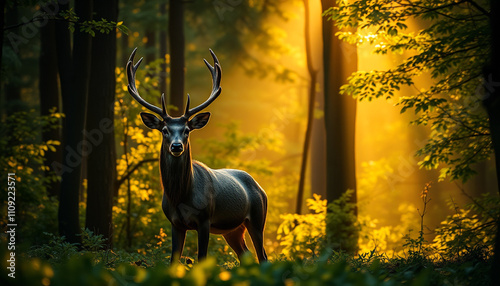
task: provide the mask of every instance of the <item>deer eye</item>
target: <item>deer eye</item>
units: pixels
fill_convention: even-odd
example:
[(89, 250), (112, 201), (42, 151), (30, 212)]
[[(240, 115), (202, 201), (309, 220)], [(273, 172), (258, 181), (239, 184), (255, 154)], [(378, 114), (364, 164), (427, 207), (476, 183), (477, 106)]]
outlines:
[(167, 135), (168, 134), (168, 130), (166, 126), (164, 127), (163, 127), (162, 131), (161, 129), (162, 134)]

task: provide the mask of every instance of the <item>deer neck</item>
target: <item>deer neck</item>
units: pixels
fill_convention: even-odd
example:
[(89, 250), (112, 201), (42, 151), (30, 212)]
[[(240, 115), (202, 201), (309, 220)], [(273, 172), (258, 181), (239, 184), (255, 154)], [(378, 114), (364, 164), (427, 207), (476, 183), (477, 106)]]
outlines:
[(170, 203), (176, 206), (185, 198), (189, 197), (192, 189), (193, 173), (192, 161), (189, 140), (186, 145), (186, 149), (183, 154), (177, 157), (173, 156), (168, 150), (169, 147), (162, 143), (160, 159), (160, 166), (161, 180), (164, 192), (164, 194)]

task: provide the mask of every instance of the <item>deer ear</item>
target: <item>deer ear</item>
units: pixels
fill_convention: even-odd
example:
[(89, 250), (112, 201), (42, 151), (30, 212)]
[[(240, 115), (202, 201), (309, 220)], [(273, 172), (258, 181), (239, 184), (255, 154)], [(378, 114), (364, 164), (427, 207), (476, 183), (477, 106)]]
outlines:
[(200, 113), (193, 117), (189, 122), (189, 128), (192, 130), (196, 129), (200, 129), (204, 127), (208, 122), (211, 114), (209, 113), (211, 112), (203, 112), (205, 113)]
[(140, 115), (144, 124), (149, 128), (152, 129), (160, 129), (160, 120), (154, 115), (149, 113), (143, 112), (141, 112)]

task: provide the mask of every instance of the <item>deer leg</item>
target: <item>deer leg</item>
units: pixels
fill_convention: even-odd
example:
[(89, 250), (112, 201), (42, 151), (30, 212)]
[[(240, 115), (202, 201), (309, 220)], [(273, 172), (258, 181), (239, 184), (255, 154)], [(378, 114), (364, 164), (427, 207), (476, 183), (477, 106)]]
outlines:
[(264, 248), (263, 239), (263, 232), (264, 224), (261, 225), (259, 222), (257, 226), (255, 221), (249, 221), (247, 220), (245, 224), (245, 225), (248, 230), (255, 248), (256, 253), (260, 264), (264, 261), (267, 261), (267, 255)]
[(238, 228), (228, 233), (223, 235), (226, 241), (229, 245), (235, 252), (237, 255), (239, 260), (241, 261), (241, 257), (244, 253), (248, 251), (244, 238), (245, 231), (246, 229), (244, 225), (240, 225)]
[(198, 261), (199, 261), (203, 259), (207, 256), (209, 239), (209, 230), (210, 224), (208, 220), (200, 223), (198, 227)]
[(181, 256), (183, 251), (186, 233), (186, 230), (177, 228), (172, 225), (172, 253), (170, 261), (172, 265), (172, 263), (179, 260)]

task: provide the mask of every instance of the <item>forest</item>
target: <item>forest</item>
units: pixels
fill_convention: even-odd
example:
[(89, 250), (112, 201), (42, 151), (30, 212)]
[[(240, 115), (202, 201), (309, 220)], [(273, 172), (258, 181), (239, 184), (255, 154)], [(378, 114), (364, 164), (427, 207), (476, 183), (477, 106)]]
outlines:
[(1, 0), (0, 73), (0, 167), (3, 185), (0, 195), (1, 285), (437, 285), (500, 285), (500, 0), (167, 0), (160, 1), (133, 0)]

